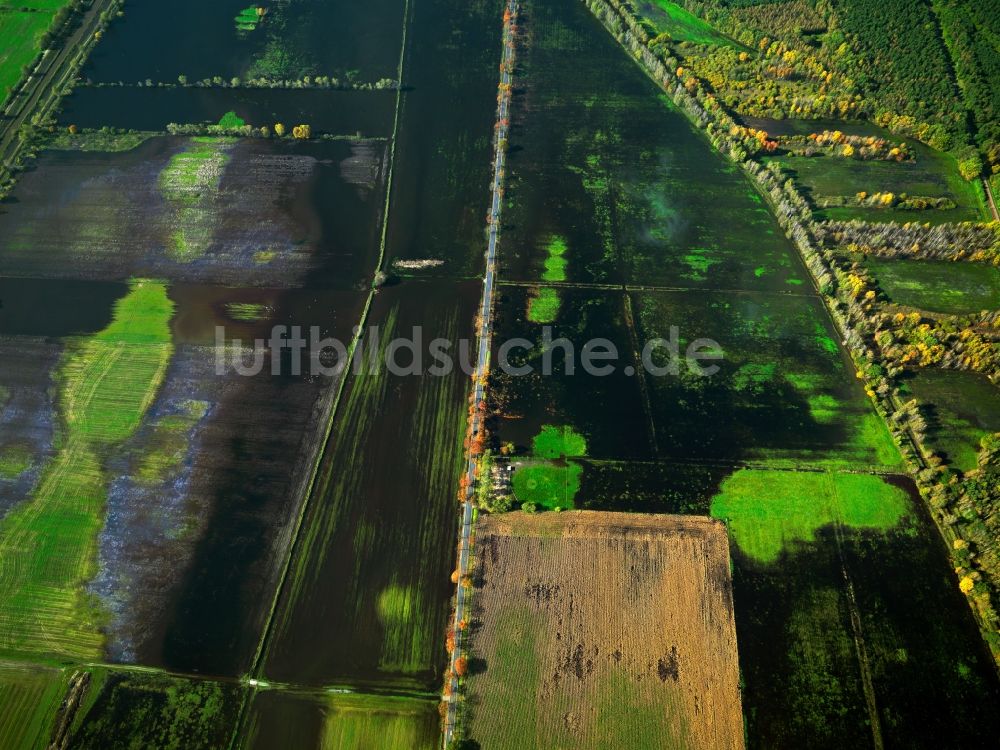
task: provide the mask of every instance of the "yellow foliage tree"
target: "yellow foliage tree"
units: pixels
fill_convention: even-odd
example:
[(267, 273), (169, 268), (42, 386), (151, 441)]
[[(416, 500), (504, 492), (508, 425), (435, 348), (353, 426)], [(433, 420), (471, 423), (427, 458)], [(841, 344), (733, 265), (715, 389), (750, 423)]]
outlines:
[(973, 589), (975, 584), (974, 580), (969, 576), (964, 576), (960, 581), (959, 586), (960, 590), (966, 594), (970, 593)]
[(277, 136), (281, 137), (285, 135), (286, 129), (283, 123), (279, 123), (281, 122), (275, 124), (274, 128), (274, 132)]
[(292, 133), (294, 138), (299, 139), (309, 139), (311, 136), (311, 126), (307, 124), (303, 124), (294, 127)]

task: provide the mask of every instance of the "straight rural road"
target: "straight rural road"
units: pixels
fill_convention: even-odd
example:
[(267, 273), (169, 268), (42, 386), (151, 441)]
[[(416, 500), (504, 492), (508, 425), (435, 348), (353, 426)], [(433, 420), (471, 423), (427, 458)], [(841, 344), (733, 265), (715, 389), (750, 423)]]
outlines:
[(24, 86), (5, 108), (5, 113), (0, 120), (0, 162), (7, 163), (13, 159), (20, 144), (19, 133), (21, 126), (30, 120), (45, 102), (47, 95), (65, 85), (72, 69), (72, 63), (81, 45), (91, 38), (100, 28), (101, 13), (112, 5), (113, 0), (93, 0), (76, 29), (65, 39), (57, 50), (48, 52), (41, 60)]
[(992, 216), (994, 221), (1000, 221), (1000, 216), (990, 184), (989, 180), (985, 178), (981, 178), (984, 186), (985, 192)]
[[(506, 155), (506, 140), (508, 136), (513, 54), (513, 27), (518, 8), (517, 0), (508, 0), (506, 7), (497, 117), (496, 150), (493, 167), (492, 196), (489, 218), (489, 231), (482, 300), (479, 312), (480, 323), (478, 356), (474, 378), (474, 387), (469, 432), (470, 437), (475, 437), (483, 428), (483, 419), (479, 408), (485, 396), (485, 382), (489, 364), (492, 329), (492, 305), (496, 274), (496, 257), (501, 209), (503, 175)], [(467, 493), (463, 501), (457, 570), (459, 575), (454, 619), (455, 647), (450, 657), (450, 689), (447, 694), (447, 712), (443, 737), (444, 748), (448, 748), (453, 739), (458, 705), (458, 679), (455, 673), (455, 662), (462, 653), (462, 631), (459, 626), (466, 616), (467, 598), (462, 579), (468, 574), (470, 557), (470, 540), (474, 516), (473, 495), (476, 476), (477, 458), (470, 453), (466, 467)]]

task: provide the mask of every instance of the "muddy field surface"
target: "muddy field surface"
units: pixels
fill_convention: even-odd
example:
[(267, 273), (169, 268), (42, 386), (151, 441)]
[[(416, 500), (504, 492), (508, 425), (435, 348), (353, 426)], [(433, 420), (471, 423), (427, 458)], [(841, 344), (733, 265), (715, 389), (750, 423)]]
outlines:
[(302, 144), (226, 139), (155, 138), (123, 154), (48, 151), (18, 184), (9, 203), (0, 208), (0, 273), (9, 276), (106, 280), (143, 276), (208, 284), (294, 287), (310, 283), (345, 288), (359, 287), (369, 278), (378, 250), (385, 144), (336, 142)]

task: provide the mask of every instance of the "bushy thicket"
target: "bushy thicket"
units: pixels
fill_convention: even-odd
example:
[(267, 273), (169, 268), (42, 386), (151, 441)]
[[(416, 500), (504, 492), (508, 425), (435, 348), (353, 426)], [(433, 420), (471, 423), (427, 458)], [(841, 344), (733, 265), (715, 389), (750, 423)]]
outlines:
[(850, 66), (862, 87), (877, 98), (879, 111), (909, 115), (920, 121), (943, 125), (952, 137), (954, 146), (966, 139), (966, 118), (952, 74), (947, 50), (940, 36), (936, 20), (928, 0), (834, 0), (833, 7), (841, 29), (850, 41), (855, 53), (849, 55)]
[(966, 107), (972, 112), (977, 130), (977, 139), (995, 174), (1000, 172), (1000, 0), (933, 0), (933, 6), (938, 16)]
[(678, 0), (687, 10), (701, 16), (746, 48), (673, 44), (673, 52), (706, 81), (725, 105), (741, 115), (778, 118), (861, 117), (871, 119), (899, 134), (911, 136), (941, 150), (954, 151), (966, 179), (976, 178), (983, 167), (976, 150), (969, 145), (969, 119), (953, 75), (950, 58), (929, 0), (794, 0), (778, 3), (731, 0)]

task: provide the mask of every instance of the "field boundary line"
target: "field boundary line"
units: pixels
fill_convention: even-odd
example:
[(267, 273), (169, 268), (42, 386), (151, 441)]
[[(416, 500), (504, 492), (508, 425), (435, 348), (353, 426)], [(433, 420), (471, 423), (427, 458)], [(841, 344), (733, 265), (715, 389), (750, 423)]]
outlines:
[(884, 744), (870, 660), (868, 656), (860, 613), (852, 580), (848, 572), (842, 546), (842, 525), (838, 521), (834, 526), (837, 551), (844, 585), (844, 591), (848, 605), (849, 616), (864, 696), (875, 750), (883, 750)]
[(642, 362), (642, 347), (635, 322), (630, 294), (626, 293), (623, 296), (623, 309), (631, 346), (636, 380), (640, 393), (647, 424), (648, 435), (654, 457), (660, 455), (651, 397), (649, 393), (649, 385), (646, 379), (646, 372)]
[(684, 292), (764, 295), (773, 296), (813, 298), (818, 295), (790, 290), (765, 290), (680, 286), (652, 285), (633, 284), (628, 282), (616, 283), (586, 282), (557, 282), (525, 280), (498, 280), (497, 284), (503, 286), (528, 288), (541, 287), (549, 287), (563, 289), (587, 289), (599, 291), (638, 292)]
[(989, 208), (994, 221), (1000, 221), (1000, 212), (997, 207), (991, 185), (989, 180), (985, 178), (981, 178), (984, 188)]

